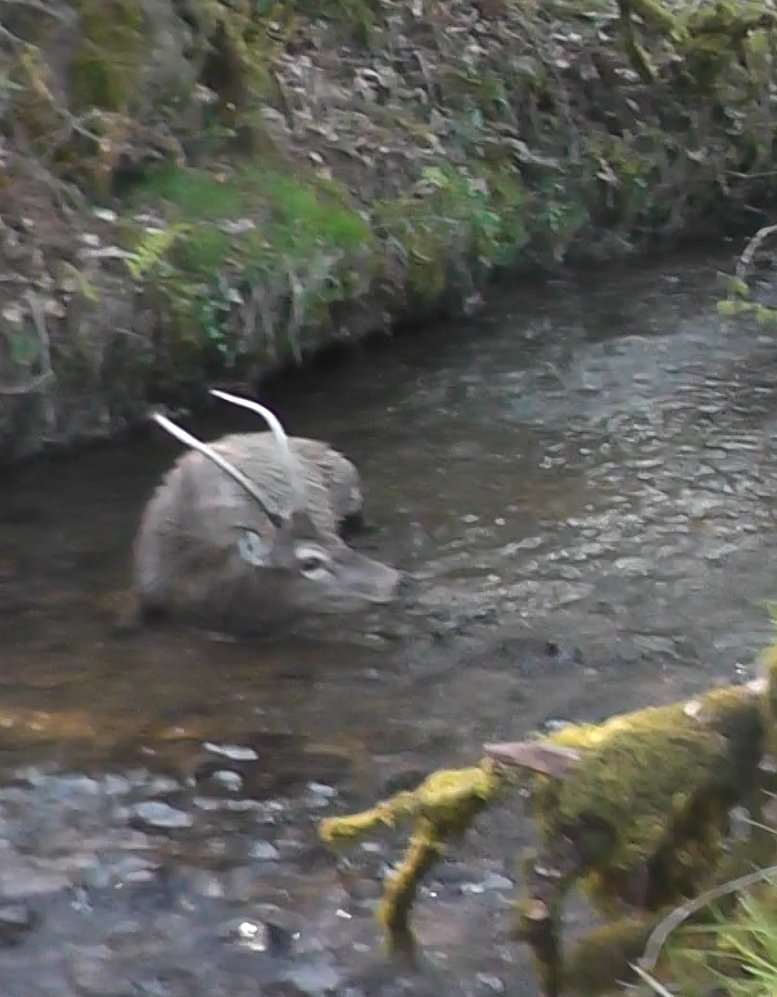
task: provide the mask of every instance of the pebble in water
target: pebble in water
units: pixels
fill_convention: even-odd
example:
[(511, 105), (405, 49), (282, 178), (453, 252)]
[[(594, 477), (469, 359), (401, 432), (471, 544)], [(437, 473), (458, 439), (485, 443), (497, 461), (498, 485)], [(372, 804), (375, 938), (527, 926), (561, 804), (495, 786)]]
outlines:
[(0, 944), (14, 942), (35, 926), (38, 920), (37, 915), (25, 904), (2, 904), (0, 908)]
[(274, 861), (280, 858), (280, 854), (277, 848), (271, 842), (261, 841), (256, 841), (251, 845), (250, 852), (251, 858), (263, 861)]
[(136, 992), (131, 982), (126, 980), (122, 981), (111, 964), (112, 958), (110, 949), (104, 945), (83, 947), (72, 957), (69, 970), (70, 980), (80, 997), (135, 997)]
[(168, 804), (160, 801), (146, 801), (137, 804), (131, 808), (131, 814), (138, 822), (152, 829), (178, 829), (191, 827), (194, 821), (191, 815)]

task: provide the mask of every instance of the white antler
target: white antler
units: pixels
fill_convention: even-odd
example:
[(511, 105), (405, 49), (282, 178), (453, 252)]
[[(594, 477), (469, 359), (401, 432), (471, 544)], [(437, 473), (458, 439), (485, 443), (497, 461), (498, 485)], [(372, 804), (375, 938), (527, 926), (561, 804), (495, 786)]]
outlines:
[(169, 433), (187, 446), (203, 455), (219, 467), (248, 493), (258, 504), (276, 528), (283, 524), (283, 518), (268, 508), (264, 498), (254, 483), (241, 471), (215, 450), (186, 431), (161, 414), (154, 412), (151, 417)]
[(245, 408), (261, 416), (267, 423), (280, 450), (292, 491), (292, 511), (301, 508), (304, 503), (305, 496), (302, 477), (299, 471), (299, 463), (290, 448), (287, 435), (280, 421), (274, 413), (261, 404), (250, 399), (232, 395), (219, 389), (210, 389), (209, 393), (214, 396), (240, 407)]

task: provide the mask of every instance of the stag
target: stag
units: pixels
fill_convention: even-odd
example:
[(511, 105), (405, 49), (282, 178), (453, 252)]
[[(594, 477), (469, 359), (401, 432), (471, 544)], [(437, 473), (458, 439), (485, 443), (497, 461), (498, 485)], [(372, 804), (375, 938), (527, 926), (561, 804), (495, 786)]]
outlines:
[(190, 449), (176, 461), (146, 505), (134, 545), (134, 610), (140, 618), (159, 613), (186, 618), (208, 629), (234, 633), (262, 632), (308, 614), (347, 612), (393, 600), (399, 588), (400, 572), (351, 549), (338, 532), (344, 521), (361, 512), (362, 496), (358, 471), (348, 459), (322, 441), (288, 437), (276, 415), (257, 402), (213, 389), (210, 394), (262, 416), (271, 431), (227, 435), (211, 443), (204, 443), (158, 412), (153, 420)]

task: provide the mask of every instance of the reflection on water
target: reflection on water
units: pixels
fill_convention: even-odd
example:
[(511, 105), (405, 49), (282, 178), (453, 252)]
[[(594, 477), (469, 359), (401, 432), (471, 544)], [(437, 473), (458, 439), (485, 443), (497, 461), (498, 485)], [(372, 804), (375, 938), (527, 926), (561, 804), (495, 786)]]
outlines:
[[(553, 718), (597, 717), (745, 674), (767, 633), (764, 602), (775, 593), (771, 572), (777, 468), (770, 440), (777, 413), (777, 347), (755, 329), (725, 327), (715, 315), (715, 268), (723, 259), (669, 260), (664, 266), (498, 294), (489, 312), (473, 322), (354, 354), (336, 367), (318, 368), (263, 392), (293, 433), (327, 438), (363, 471), (371, 530), (355, 544), (416, 575), (420, 595), (412, 609), (321, 621), (306, 633), (254, 644), (219, 643), (171, 626), (119, 639), (110, 626), (128, 576), (129, 549), (143, 503), (179, 448), (157, 431), (133, 442), (6, 471), (0, 502), (0, 756), (6, 787), (0, 793), (0, 971), (13, 997), (276, 993), (534, 993), (522, 955), (505, 942), (513, 854), (524, 832), (514, 813), (494, 814), (442, 868), (418, 912), (431, 964), (415, 975), (398, 974), (377, 952), (373, 911), (379, 880), (397, 852), (383, 841), (336, 860), (316, 844), (313, 820), (410, 783), (435, 763), (472, 761), (482, 741), (520, 733)], [(217, 411), (221, 422), (196, 421), (203, 437), (252, 425), (249, 414)]]

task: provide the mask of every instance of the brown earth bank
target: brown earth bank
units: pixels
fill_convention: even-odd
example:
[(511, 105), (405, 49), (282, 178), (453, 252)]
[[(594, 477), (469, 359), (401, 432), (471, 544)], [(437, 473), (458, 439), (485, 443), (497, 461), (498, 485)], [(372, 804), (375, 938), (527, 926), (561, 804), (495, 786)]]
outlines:
[(326, 344), (357, 339), (406, 319), (471, 309), (494, 272), (612, 258), (687, 236), (718, 232), (770, 198), (774, 140), (774, 9), (769, 0), (663, 3), (658, 0), (305, 0), (0, 0), (0, 460), (14, 459), (50, 447), (111, 435), (143, 418), (149, 403), (196, 405), (213, 382), (249, 389), (274, 370), (303, 361)]

